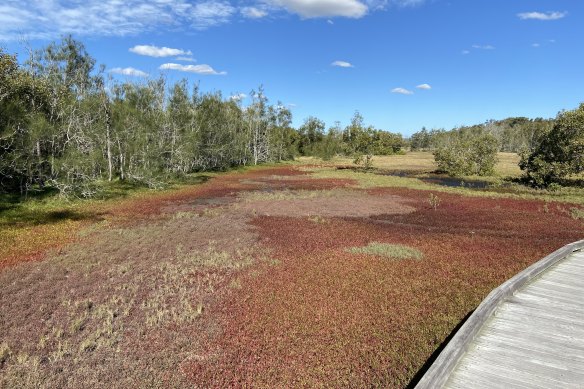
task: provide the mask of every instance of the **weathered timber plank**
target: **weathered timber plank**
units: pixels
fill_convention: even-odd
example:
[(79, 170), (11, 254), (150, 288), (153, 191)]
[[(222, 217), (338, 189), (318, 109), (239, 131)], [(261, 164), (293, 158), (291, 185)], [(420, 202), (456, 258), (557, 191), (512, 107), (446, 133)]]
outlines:
[(584, 251), (584, 240), (563, 247), (518, 274), (491, 292), (479, 306), (448, 344), (415, 388), (468, 387), (542, 388), (547, 387), (584, 387)]

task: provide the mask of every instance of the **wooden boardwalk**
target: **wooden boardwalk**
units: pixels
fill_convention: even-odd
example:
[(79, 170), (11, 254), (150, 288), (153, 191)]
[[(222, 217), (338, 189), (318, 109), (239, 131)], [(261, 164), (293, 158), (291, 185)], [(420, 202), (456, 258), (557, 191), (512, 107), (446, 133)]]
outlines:
[(564, 247), (523, 271), (489, 294), (452, 339), (420, 381), (415, 388), (584, 388), (584, 240)]

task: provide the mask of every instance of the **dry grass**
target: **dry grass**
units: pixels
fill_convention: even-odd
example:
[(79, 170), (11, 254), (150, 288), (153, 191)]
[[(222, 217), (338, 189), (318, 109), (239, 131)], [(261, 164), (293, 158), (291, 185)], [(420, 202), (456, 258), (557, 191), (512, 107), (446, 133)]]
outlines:
[(242, 197), (246, 202), (263, 201), (269, 201), (292, 200), (305, 199), (326, 198), (342, 196), (346, 191), (337, 189), (332, 190), (292, 190), (262, 191), (257, 191), (243, 192)]
[(372, 242), (365, 246), (348, 248), (347, 251), (353, 254), (362, 254), (378, 256), (396, 259), (423, 259), (423, 253), (416, 249), (408, 246), (397, 244), (393, 244), (374, 242)]
[[(373, 168), (395, 171), (412, 172), (430, 172), (436, 170), (437, 167), (434, 160), (433, 154), (430, 152), (417, 151), (419, 152), (408, 152), (404, 155), (378, 156), (373, 156)], [(508, 177), (516, 177), (521, 175), (521, 171), (518, 166), (519, 160), (519, 156), (515, 153), (498, 153), (498, 162), (495, 169), (497, 176)], [(346, 166), (353, 165), (353, 159), (346, 157), (338, 157), (325, 163), (337, 166)], [(324, 162), (318, 158), (308, 157), (300, 157), (299, 162), (310, 165), (319, 165)]]

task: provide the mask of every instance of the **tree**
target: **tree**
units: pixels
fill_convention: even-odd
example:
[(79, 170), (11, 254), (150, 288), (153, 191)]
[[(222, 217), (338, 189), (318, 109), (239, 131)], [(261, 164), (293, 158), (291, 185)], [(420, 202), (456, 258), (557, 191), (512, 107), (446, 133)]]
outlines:
[(270, 153), (268, 119), (268, 99), (265, 94), (262, 86), (260, 86), (257, 92), (252, 90), (250, 94), (252, 98), (252, 104), (245, 110), (248, 130), (251, 137), (251, 147), (254, 166), (261, 162), (267, 162), (270, 158)]
[(413, 134), (410, 138), (410, 147), (412, 151), (415, 151), (429, 149), (430, 147), (431, 138), (429, 133), (424, 126), (421, 130)]
[(330, 160), (336, 155), (342, 152), (342, 133), (340, 123), (336, 122), (334, 126), (330, 128), (327, 133), (317, 147), (317, 155), (324, 160)]
[(520, 164), (521, 169), (525, 171), (526, 178), (533, 186), (545, 187), (552, 183), (571, 175), (578, 174), (584, 171), (584, 103), (576, 109), (559, 113), (552, 129), (542, 139), (538, 146), (531, 152), (524, 152)]
[(300, 136), (299, 147), (299, 152), (303, 155), (311, 155), (315, 153), (316, 149), (316, 144), (322, 141), (324, 137), (325, 123), (321, 120), (313, 116), (310, 116), (304, 120), (304, 122), (298, 131)]
[(489, 175), (494, 173), (494, 167), (497, 161), (496, 157), (499, 147), (497, 139), (491, 134), (486, 133), (478, 136), (466, 136), (460, 135), (451, 139), (448, 145), (444, 145), (438, 148), (434, 153), (434, 157), (439, 169), (453, 176), (472, 175), (477, 175), (482, 176)]
[(50, 87), (44, 80), (35, 78), (19, 66), (16, 57), (5, 53), (0, 48), (0, 189), (9, 190), (17, 188), (25, 195), (34, 184), (43, 185), (50, 171), (45, 150), (46, 131), (51, 127), (47, 120), (48, 112), (48, 102), (50, 98)]

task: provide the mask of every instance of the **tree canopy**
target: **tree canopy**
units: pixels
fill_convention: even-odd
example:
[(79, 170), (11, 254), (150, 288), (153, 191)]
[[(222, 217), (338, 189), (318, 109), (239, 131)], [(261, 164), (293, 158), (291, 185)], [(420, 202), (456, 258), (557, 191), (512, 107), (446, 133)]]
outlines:
[(559, 113), (552, 129), (544, 136), (539, 144), (531, 151), (524, 152), (520, 164), (521, 169), (525, 171), (526, 177), (532, 185), (543, 187), (567, 177), (584, 172), (584, 103), (576, 109)]

